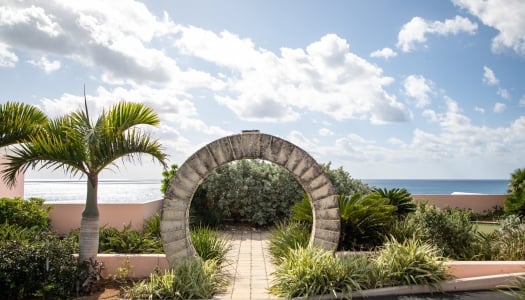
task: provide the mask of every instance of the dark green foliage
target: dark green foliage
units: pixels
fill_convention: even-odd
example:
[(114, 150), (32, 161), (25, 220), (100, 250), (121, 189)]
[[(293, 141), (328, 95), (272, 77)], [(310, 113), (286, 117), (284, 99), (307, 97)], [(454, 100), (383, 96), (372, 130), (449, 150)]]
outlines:
[(525, 216), (525, 168), (521, 169), (517, 169), (511, 174), (511, 178), (509, 182), (507, 192), (508, 194), (504, 204), (505, 213), (509, 215), (513, 214), (521, 216)]
[(43, 230), (49, 229), (50, 224), (49, 213), (51, 207), (44, 205), (44, 200), (39, 198), (31, 198), (26, 200), (16, 197), (18, 198), (0, 198), (0, 223), (15, 224), (19, 226), (28, 228), (35, 227), (39, 228)]
[(73, 256), (74, 248), (72, 241), (65, 239), (61, 240), (51, 233), (41, 232), (33, 235), (31, 240), (4, 240), (0, 242), (0, 299), (25, 299), (35, 297), (40, 297), (46, 299), (63, 299), (70, 298), (75, 295), (77, 278), (77, 259)]
[(164, 170), (162, 173), (161, 187), (160, 190), (161, 191), (163, 195), (165, 195), (169, 186), (171, 180), (174, 176), (178, 168), (178, 165), (176, 164), (172, 164), (169, 170)]
[(380, 196), (389, 200), (389, 204), (395, 206), (396, 208), (395, 214), (400, 218), (403, 218), (410, 213), (414, 212), (416, 209), (416, 204), (413, 202), (411, 194), (405, 189), (394, 188), (389, 190), (387, 189), (375, 188), (371, 191), (380, 195)]
[(257, 160), (242, 160), (221, 166), (202, 183), (200, 191), (193, 196), (192, 207), (201, 206), (196, 208), (197, 212), (208, 212), (204, 217), (213, 216), (214, 219), (223, 219), (235, 222), (243, 222), (258, 226), (269, 225), (289, 216), (289, 209), (292, 204), (300, 200), (303, 190), (292, 175), (284, 169), (273, 164)]
[(289, 254), (291, 250), (307, 247), (310, 239), (311, 226), (308, 224), (300, 222), (288, 221), (290, 222), (280, 222), (270, 231), (269, 244), (268, 250), (272, 257), (273, 261), (276, 265), (280, 264), (285, 257)]
[(160, 227), (161, 221), (161, 217), (160, 213), (156, 213), (156, 214), (147, 219), (144, 223), (143, 228), (143, 234), (148, 237), (153, 238), (161, 238), (161, 233)]
[(333, 184), (335, 191), (336, 195), (343, 195), (347, 196), (355, 194), (367, 194), (371, 192), (371, 188), (366, 184), (359, 180), (352, 178), (348, 172), (343, 169), (343, 166), (336, 169), (331, 169), (331, 164), (330, 162), (326, 164), (321, 164), (321, 166), (324, 171)]
[(205, 260), (216, 260), (219, 264), (223, 264), (226, 260), (226, 255), (230, 248), (228, 241), (226, 240), (216, 231), (206, 227), (202, 227), (198, 228), (195, 228), (190, 231), (191, 240), (194, 247), (200, 257)]
[(355, 195), (345, 197), (341, 196), (338, 197), (341, 220), (341, 233), (339, 245), (339, 249), (344, 250), (370, 250), (382, 244), (385, 236), (388, 232), (395, 218), (394, 212), (396, 208), (389, 204), (389, 200), (377, 194), (373, 193), (367, 195), (353, 194)]
[(414, 214), (410, 215), (410, 221), (422, 228), (420, 239), (436, 246), (443, 251), (443, 255), (450, 258), (468, 260), (477, 255), (477, 251), (476, 247), (478, 238), (475, 226), (471, 223), (471, 212), (466, 210), (462, 210), (455, 208), (440, 209), (432, 205), (421, 203)]

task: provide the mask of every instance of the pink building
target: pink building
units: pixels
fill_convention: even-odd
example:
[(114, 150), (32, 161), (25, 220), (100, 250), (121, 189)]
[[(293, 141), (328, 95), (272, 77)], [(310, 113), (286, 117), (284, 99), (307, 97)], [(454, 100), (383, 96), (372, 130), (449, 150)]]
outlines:
[[(15, 197), (19, 197), (23, 198), (24, 196), (24, 174), (20, 173), (17, 178), (16, 183), (14, 187), (9, 187), (2, 181), (0, 176), (0, 198), (3, 197), (7, 197), (11, 198)], [(3, 168), (2, 164), (3, 164), (7, 161), (4, 156), (0, 155), (0, 168)]]

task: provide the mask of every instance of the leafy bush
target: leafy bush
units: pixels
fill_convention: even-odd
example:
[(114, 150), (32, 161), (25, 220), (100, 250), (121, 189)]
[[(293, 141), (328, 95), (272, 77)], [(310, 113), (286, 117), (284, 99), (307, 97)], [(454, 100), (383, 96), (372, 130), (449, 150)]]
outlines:
[(39, 198), (31, 198), (26, 200), (17, 197), (15, 198), (0, 198), (0, 223), (15, 224), (22, 227), (30, 228), (35, 226), (43, 230), (49, 229), (50, 223), (49, 214), (50, 206), (44, 205), (44, 200)]
[(0, 242), (0, 299), (17, 299), (39, 297), (50, 299), (59, 299), (70, 298), (75, 295), (77, 278), (77, 259), (73, 256), (74, 248), (72, 241), (68, 239), (61, 240), (51, 233), (41, 232), (34, 234), (30, 240), (4, 240)]
[(419, 237), (422, 241), (430, 243), (442, 250), (442, 255), (455, 259), (465, 260), (469, 260), (478, 255), (478, 236), (475, 227), (471, 221), (471, 212), (466, 210), (462, 210), (455, 208), (440, 209), (432, 205), (423, 203), (419, 204), (415, 213), (409, 216), (411, 222), (422, 228), (421, 233)]
[(525, 225), (517, 215), (511, 215), (500, 221), (500, 228), (494, 231), (491, 236), (492, 254), (492, 260), (521, 260), (525, 259)]
[(274, 277), (270, 289), (270, 293), (286, 298), (301, 297), (330, 294), (337, 298), (337, 293), (347, 293), (361, 289), (362, 284), (367, 282), (367, 274), (369, 270), (369, 264), (365, 258), (360, 256), (354, 256), (343, 259), (339, 259), (334, 256), (332, 252), (322, 250), (308, 247), (291, 250), (290, 254), (283, 259), (282, 263), (276, 266), (276, 270), (273, 274)]
[(511, 178), (509, 182), (507, 191), (508, 195), (504, 203), (504, 207), (505, 213), (509, 215), (514, 214), (521, 216), (525, 216), (525, 168), (521, 169), (517, 169), (511, 174)]
[(220, 271), (220, 264), (215, 260), (190, 259), (184, 262), (173, 270), (166, 271), (164, 274), (151, 274), (149, 280), (144, 280), (137, 283), (125, 291), (125, 298), (136, 299), (211, 299), (213, 295), (221, 291), (228, 283), (227, 279)]
[(393, 212), (397, 209), (389, 204), (389, 200), (380, 196), (381, 195), (373, 193), (364, 196), (357, 194), (346, 197), (340, 196), (338, 197), (341, 220), (341, 233), (339, 245), (339, 249), (344, 250), (369, 250), (382, 244), (385, 236), (394, 220)]
[(309, 226), (304, 223), (290, 221), (286, 222), (280, 222), (270, 231), (269, 240), (269, 245), (268, 250), (272, 257), (273, 261), (276, 265), (280, 264), (287, 256), (291, 251), (299, 248), (303, 248), (307, 247), (310, 239), (310, 234), (311, 230)]
[(394, 239), (392, 239), (384, 245), (379, 252), (375, 260), (378, 273), (378, 285), (383, 286), (414, 285), (425, 284), (423, 285), (437, 286), (439, 282), (448, 278), (451, 276), (447, 273), (447, 269), (443, 264), (443, 260), (439, 254), (439, 250), (433, 245), (427, 244), (415, 239), (409, 239), (402, 243), (400, 243)]
[(338, 195), (350, 196), (354, 194), (368, 194), (371, 192), (371, 188), (368, 185), (357, 179), (353, 179), (348, 172), (341, 167), (334, 169), (331, 168), (331, 162), (326, 164), (321, 164), (322, 168), (334, 186), (335, 192)]
[[(292, 175), (286, 170), (276, 165), (258, 160), (241, 160), (221, 166), (202, 183), (202, 190), (200, 194), (196, 194), (192, 202), (201, 203), (210, 211), (218, 211), (217, 215), (235, 222), (246, 222), (252, 225), (260, 226), (272, 224), (279, 220), (289, 216), (289, 209), (292, 204), (300, 200), (303, 190)], [(205, 199), (195, 199), (198, 195)]]
[(199, 228), (193, 228), (190, 232), (192, 243), (200, 257), (205, 260), (216, 260), (220, 265), (226, 261), (226, 255), (230, 248), (228, 241), (221, 237), (221, 235), (216, 231), (206, 227), (201, 227)]
[(0, 224), (0, 241), (15, 240), (30, 240), (36, 235), (43, 230), (35, 226), (30, 228), (22, 227), (16, 224), (2, 223), (4, 224)]

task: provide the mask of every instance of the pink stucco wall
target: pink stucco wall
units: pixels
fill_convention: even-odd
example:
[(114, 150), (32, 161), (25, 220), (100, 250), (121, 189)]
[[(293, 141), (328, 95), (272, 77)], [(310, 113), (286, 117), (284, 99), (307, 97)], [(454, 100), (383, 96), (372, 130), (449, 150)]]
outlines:
[[(159, 211), (162, 206), (162, 199), (143, 203), (122, 203), (118, 204), (106, 203), (102, 203), (98, 205), (100, 216), (100, 227), (105, 225), (121, 229), (126, 225), (131, 224), (131, 229), (142, 230), (144, 221)], [(72, 229), (80, 228), (81, 215), (84, 208), (84, 203), (73, 203), (45, 202), (53, 207), (50, 212), (51, 224), (52, 228), (59, 234), (68, 234)]]
[(490, 210), (497, 206), (502, 207), (506, 197), (506, 195), (496, 195), (474, 194), (456, 194), (448, 195), (429, 194), (425, 195), (412, 195), (412, 198), (416, 201), (422, 201), (426, 200), (430, 203), (435, 205), (440, 208), (446, 208), (446, 207), (466, 209), (470, 208), (473, 212), (482, 213)]
[[(6, 197), (10, 198), (19, 197), (23, 198), (24, 196), (24, 175), (23, 173), (19, 173), (18, 177), (17, 175), (16, 183), (14, 187), (8, 187), (3, 181), (0, 175), (0, 198), (2, 197)], [(0, 155), (0, 168), (3, 168), (2, 164), (6, 162), (7, 162), (7, 160), (4, 156)]]

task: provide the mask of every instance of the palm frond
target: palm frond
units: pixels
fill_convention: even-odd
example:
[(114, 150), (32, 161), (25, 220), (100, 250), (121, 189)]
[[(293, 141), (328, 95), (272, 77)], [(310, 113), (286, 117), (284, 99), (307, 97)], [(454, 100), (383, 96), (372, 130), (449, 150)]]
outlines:
[(0, 147), (8, 146), (14, 144), (23, 142), (30, 136), (37, 132), (47, 121), (47, 117), (41, 110), (34, 106), (18, 102), (9, 102), (0, 105)]

